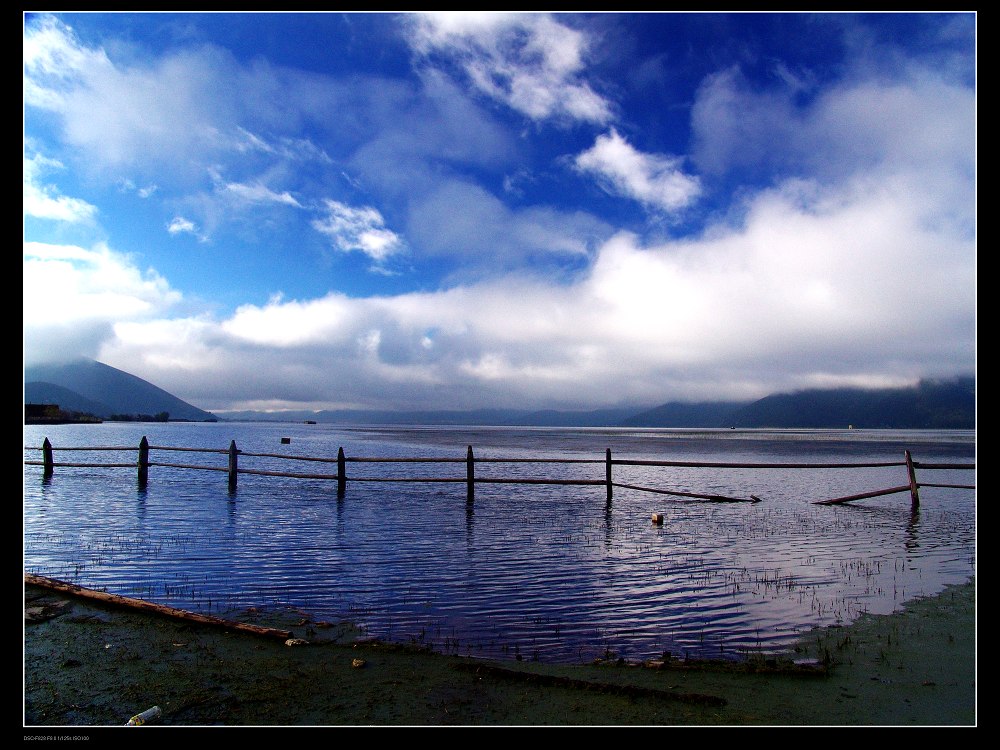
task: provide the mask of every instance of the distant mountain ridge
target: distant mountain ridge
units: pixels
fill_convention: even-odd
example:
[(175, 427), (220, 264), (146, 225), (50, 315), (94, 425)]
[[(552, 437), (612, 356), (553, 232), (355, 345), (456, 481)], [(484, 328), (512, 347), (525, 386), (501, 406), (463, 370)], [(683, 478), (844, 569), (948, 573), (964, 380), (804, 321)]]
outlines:
[(335, 424), (497, 426), (552, 427), (748, 428), (909, 429), (976, 429), (975, 377), (965, 376), (947, 380), (926, 380), (911, 388), (871, 389), (852, 388), (803, 390), (795, 393), (774, 394), (755, 401), (671, 402), (638, 412), (634, 408), (620, 407), (582, 411), (485, 409), (464, 411), (300, 410), (275, 413), (247, 411), (220, 413), (227, 420), (262, 421), (312, 421)]
[(620, 426), (623, 419), (634, 413), (634, 408), (609, 408), (585, 411), (527, 410), (505, 409), (450, 410), (395, 411), (387, 410), (324, 410), (320, 411), (294, 410), (277, 412), (238, 411), (220, 413), (222, 419), (237, 421), (275, 421), (286, 422), (313, 421), (330, 424), (411, 425), (483, 426), (588, 427), (607, 427)]
[(752, 402), (668, 403), (628, 418), (622, 423), (626, 426), (663, 427), (821, 428), (898, 429), (976, 429), (976, 389), (974, 376), (962, 376), (946, 380), (923, 380), (911, 388), (865, 389), (860, 388), (812, 389), (789, 393), (773, 394)]
[(815, 428), (852, 426), (867, 429), (974, 429), (976, 425), (976, 392), (975, 377), (968, 376), (945, 380), (922, 380), (913, 388), (808, 390), (790, 394), (774, 394), (747, 405), (733, 414), (733, 425), (739, 427), (792, 427)]
[[(760, 428), (957, 429), (976, 429), (976, 387), (974, 375), (944, 380), (924, 380), (911, 388), (865, 389), (858, 388), (816, 389), (770, 395), (752, 402), (726, 401), (689, 403), (671, 402), (637, 412), (634, 406), (575, 411), (507, 409), (391, 411), (387, 410), (300, 410), (275, 413), (248, 411), (221, 412), (222, 419), (241, 421), (310, 421), (338, 424), (565, 427)], [(106, 419), (114, 415), (155, 415), (168, 412), (171, 420), (214, 421), (220, 417), (192, 405), (138, 377), (96, 361), (82, 359), (66, 364), (25, 367), (24, 403), (58, 404), (63, 410), (93, 414)]]
[(68, 363), (27, 366), (24, 371), (24, 403), (58, 404), (62, 410), (88, 413), (107, 419), (113, 415), (155, 415), (167, 411), (171, 420), (207, 421), (218, 419), (215, 415), (190, 404), (145, 380), (113, 367), (88, 359), (79, 359)]
[(24, 403), (58, 405), (63, 411), (104, 416), (110, 414), (109, 408), (105, 403), (87, 398), (72, 390), (49, 382), (31, 382), (25, 384)]
[(670, 402), (639, 413), (631, 415), (622, 422), (622, 426), (637, 427), (663, 427), (686, 428), (727, 427), (733, 426), (733, 415), (750, 404), (748, 402), (720, 401), (722, 402), (698, 402), (694, 403)]

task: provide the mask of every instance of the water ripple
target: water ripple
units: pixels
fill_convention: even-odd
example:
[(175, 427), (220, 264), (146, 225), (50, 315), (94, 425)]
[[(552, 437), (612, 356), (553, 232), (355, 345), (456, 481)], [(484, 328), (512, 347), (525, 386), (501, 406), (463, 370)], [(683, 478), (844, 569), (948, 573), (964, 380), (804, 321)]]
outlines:
[[(152, 467), (148, 488), (140, 491), (128, 470), (64, 469), (43, 482), (40, 467), (24, 467), (24, 569), (122, 594), (207, 612), (266, 606), (295, 607), (317, 620), (352, 620), (374, 636), (425, 643), (441, 650), (492, 656), (574, 661), (612, 653), (636, 659), (669, 652), (716, 656), (781, 649), (810, 627), (855, 619), (862, 611), (885, 612), (975, 573), (975, 493), (961, 490), (925, 489), (921, 510), (913, 514), (906, 496), (879, 498), (851, 507), (817, 507), (810, 500), (899, 484), (898, 469), (803, 472), (617, 467), (617, 481), (680, 490), (766, 498), (760, 505), (723, 505), (683, 502), (621, 488), (608, 509), (602, 488), (479, 485), (474, 506), (466, 505), (463, 485), (350, 484), (345, 498), (337, 499), (334, 483), (244, 475), (234, 496), (225, 489), (225, 474)], [(464, 456), (465, 444), (475, 444), (477, 456), (602, 457), (605, 445), (628, 457), (768, 462), (898, 460), (905, 445), (925, 461), (975, 460), (974, 435), (946, 433), (728, 433), (641, 430), (333, 429), (323, 425), (163, 425), (48, 426), (45, 431), (55, 445), (137, 445), (143, 429), (154, 445), (226, 446), (232, 438), (247, 452), (278, 452), (278, 437), (291, 434), (295, 453), (333, 456), (342, 444), (351, 456)], [(517, 476), (603, 477), (603, 464), (539, 466), (513, 465)], [(463, 464), (437, 464), (419, 469), (423, 476), (464, 476)], [(351, 463), (348, 476), (375, 476), (392, 465)], [(934, 481), (969, 482), (968, 472), (939, 472)], [(41, 444), (42, 431), (25, 427), (25, 445)], [(502, 476), (500, 465), (482, 464), (481, 476)], [(222, 464), (225, 456), (210, 455), (189, 462)], [(649, 522), (653, 511), (665, 514), (663, 527)], [(266, 458), (254, 467), (273, 470), (278, 462)]]

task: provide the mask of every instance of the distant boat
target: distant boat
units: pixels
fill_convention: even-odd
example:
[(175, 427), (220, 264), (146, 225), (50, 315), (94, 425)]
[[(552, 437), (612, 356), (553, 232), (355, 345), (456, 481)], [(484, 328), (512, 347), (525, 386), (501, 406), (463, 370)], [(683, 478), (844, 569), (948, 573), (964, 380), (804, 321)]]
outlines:
[(305, 419), (304, 424), (315, 424), (318, 423), (314, 420), (306, 420)]

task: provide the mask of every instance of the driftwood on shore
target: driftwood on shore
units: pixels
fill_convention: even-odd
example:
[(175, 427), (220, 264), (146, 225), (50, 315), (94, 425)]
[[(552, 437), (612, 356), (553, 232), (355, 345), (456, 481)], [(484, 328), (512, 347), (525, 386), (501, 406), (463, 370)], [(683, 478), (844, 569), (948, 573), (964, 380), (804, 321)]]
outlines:
[(524, 671), (488, 664), (458, 663), (452, 666), (457, 670), (470, 672), (481, 676), (525, 682), (539, 685), (588, 690), (631, 697), (649, 697), (676, 701), (685, 703), (712, 706), (724, 706), (728, 703), (723, 697), (705, 694), (680, 692), (670, 690), (607, 682), (599, 682)]
[(215, 626), (261, 636), (278, 638), (284, 641), (292, 637), (291, 631), (254, 625), (196, 613), (142, 600), (94, 590), (56, 579), (25, 573), (23, 582), (27, 585), (33, 585), (110, 605), (143, 611), (199, 624)]

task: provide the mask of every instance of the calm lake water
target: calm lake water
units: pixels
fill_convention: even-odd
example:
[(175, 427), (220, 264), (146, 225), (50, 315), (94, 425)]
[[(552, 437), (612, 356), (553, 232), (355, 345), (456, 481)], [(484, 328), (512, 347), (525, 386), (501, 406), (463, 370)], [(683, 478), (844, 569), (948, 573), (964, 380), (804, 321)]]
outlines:
[[(440, 651), (500, 658), (582, 661), (609, 653), (635, 660), (659, 655), (726, 656), (781, 650), (814, 626), (852, 622), (861, 612), (886, 613), (976, 574), (975, 491), (924, 487), (919, 511), (912, 513), (908, 492), (842, 506), (815, 506), (811, 501), (907, 484), (905, 467), (794, 470), (615, 466), (613, 481), (664, 489), (763, 498), (761, 503), (706, 503), (618, 488), (609, 508), (604, 487), (477, 484), (474, 505), (466, 504), (465, 484), (348, 483), (345, 497), (338, 501), (335, 482), (241, 475), (236, 493), (229, 494), (225, 473), (151, 466), (146, 490), (138, 490), (135, 469), (60, 468), (43, 482), (41, 466), (24, 467), (24, 570), (196, 611), (224, 614), (249, 607), (298, 608), (314, 620), (354, 621), (372, 637), (428, 644)], [(291, 424), (110, 424), (31, 427), (24, 427), (25, 460), (38, 460), (44, 436), (56, 447), (55, 461), (136, 463), (136, 448), (119, 453), (59, 452), (71, 446), (136, 446), (145, 434), (151, 445), (225, 449), (233, 439), (242, 451), (333, 458), (342, 445), (348, 457), (464, 457), (469, 444), (478, 458), (593, 458), (592, 464), (477, 464), (475, 475), (604, 479), (605, 448), (617, 459), (762, 463), (902, 461), (905, 448), (920, 462), (974, 462), (974, 431), (822, 431), (482, 428), (381, 428)], [(464, 463), (426, 464), (348, 463), (348, 476), (466, 476)], [(242, 456), (240, 468), (335, 474), (337, 465)], [(149, 460), (226, 467), (225, 455), (154, 450)], [(922, 482), (975, 484), (975, 471), (917, 470)], [(665, 514), (662, 527), (650, 523), (653, 511)]]

